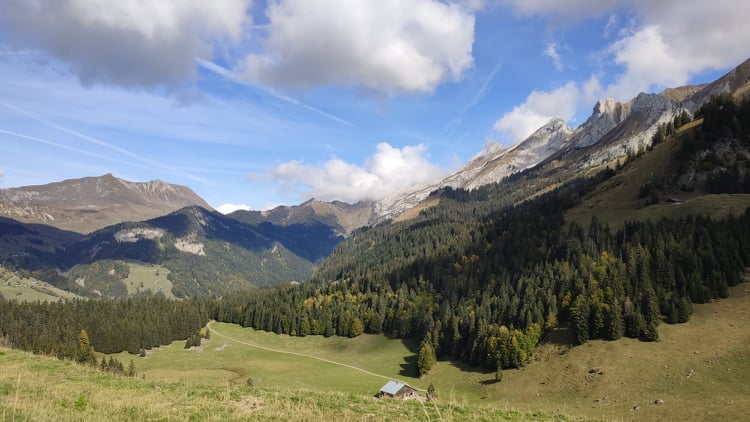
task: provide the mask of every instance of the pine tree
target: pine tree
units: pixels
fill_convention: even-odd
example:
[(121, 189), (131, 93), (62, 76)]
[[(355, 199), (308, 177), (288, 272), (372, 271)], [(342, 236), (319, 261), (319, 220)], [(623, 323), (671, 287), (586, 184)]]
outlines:
[(87, 332), (83, 329), (79, 332), (78, 338), (79, 346), (76, 352), (75, 358), (76, 362), (96, 365), (96, 359), (93, 352), (94, 352), (93, 348), (90, 344), (90, 341)]
[(431, 333), (428, 332), (425, 337), (422, 341), (418, 350), (417, 361), (417, 367), (419, 376), (423, 376), (435, 365), (436, 361), (435, 353), (432, 344)]

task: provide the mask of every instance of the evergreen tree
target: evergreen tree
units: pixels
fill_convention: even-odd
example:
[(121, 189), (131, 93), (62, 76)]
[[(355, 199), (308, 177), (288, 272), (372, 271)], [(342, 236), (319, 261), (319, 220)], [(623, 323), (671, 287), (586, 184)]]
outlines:
[(417, 357), (417, 367), (419, 376), (423, 376), (435, 365), (436, 361), (435, 353), (432, 344), (431, 333), (428, 332), (425, 337), (422, 341), (418, 350)]
[(136, 373), (135, 365), (132, 359), (131, 359), (126, 372), (126, 375), (130, 377), (134, 377)]

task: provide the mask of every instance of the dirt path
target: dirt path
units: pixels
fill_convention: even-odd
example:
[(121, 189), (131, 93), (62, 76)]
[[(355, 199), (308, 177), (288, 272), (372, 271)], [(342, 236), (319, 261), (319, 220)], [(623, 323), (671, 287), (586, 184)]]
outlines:
[[(407, 384), (406, 382), (395, 378), (376, 373), (351, 365), (307, 354), (276, 349), (238, 340), (222, 333), (213, 328), (212, 325), (214, 321), (210, 321), (207, 325), (211, 332), (211, 335), (216, 335), (240, 344), (255, 348), (272, 352), (302, 357), (321, 361), (335, 365), (351, 369), (373, 376), (388, 380), (392, 380)], [(413, 386), (411, 386), (419, 391), (426, 391), (417, 388)]]

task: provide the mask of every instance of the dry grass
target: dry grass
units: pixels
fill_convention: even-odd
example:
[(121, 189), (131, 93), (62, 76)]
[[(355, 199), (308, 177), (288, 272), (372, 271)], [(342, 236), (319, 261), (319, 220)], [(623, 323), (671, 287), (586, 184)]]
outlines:
[(417, 217), (423, 211), (438, 205), (440, 201), (440, 197), (429, 197), (418, 204), (414, 207), (409, 209), (395, 218), (393, 221), (393, 223), (408, 221)]
[[(674, 166), (672, 162), (680, 146), (681, 138), (678, 138), (658, 145), (650, 152), (629, 165), (613, 178), (603, 183), (579, 205), (566, 213), (566, 221), (575, 223), (587, 228), (593, 216), (613, 227), (621, 227), (625, 221), (634, 220), (644, 221), (648, 219), (655, 221), (665, 217), (675, 218), (693, 214), (701, 214), (719, 218), (730, 213), (741, 214), (750, 206), (750, 195), (745, 194), (721, 195), (709, 195), (700, 193), (670, 192), (661, 194), (663, 198), (672, 197), (682, 200), (681, 204), (662, 203), (645, 207), (646, 198), (638, 199), (639, 188), (646, 183), (657, 183), (665, 179), (670, 179)], [(699, 125), (701, 121), (696, 121), (680, 128), (678, 134), (691, 127)]]

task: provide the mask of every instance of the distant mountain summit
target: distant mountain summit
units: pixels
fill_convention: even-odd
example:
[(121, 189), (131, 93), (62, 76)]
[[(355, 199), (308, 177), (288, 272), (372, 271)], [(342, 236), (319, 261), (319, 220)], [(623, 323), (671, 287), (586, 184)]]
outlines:
[(249, 224), (258, 224), (266, 222), (279, 226), (308, 225), (315, 223), (320, 223), (333, 229), (336, 235), (347, 236), (355, 229), (368, 225), (373, 213), (371, 203), (361, 202), (354, 205), (338, 201), (328, 202), (311, 199), (301, 204), (293, 206), (281, 206), (265, 211), (249, 211), (241, 210), (233, 212), (229, 216)]
[(171, 184), (158, 180), (146, 182), (132, 182), (114, 177), (111, 173), (102, 176), (68, 180), (42, 185), (4, 189), (0, 189), (0, 216), (4, 216), (27, 223), (42, 223), (66, 230), (87, 233), (119, 222), (144, 220), (170, 213), (186, 206), (195, 205), (211, 209), (205, 201), (189, 188), (185, 186)]
[(571, 174), (615, 161), (627, 155), (649, 147), (659, 127), (667, 124), (684, 111), (692, 115), (715, 94), (728, 93), (739, 99), (750, 94), (750, 58), (719, 79), (709, 84), (671, 88), (659, 94), (641, 93), (626, 103), (618, 102), (610, 98), (601, 99), (594, 106), (590, 117), (576, 129), (571, 129), (563, 120), (554, 118), (522, 141), (512, 146), (505, 148), (493, 142), (488, 143), (480, 153), (467, 162), (463, 168), (441, 180), (423, 184), (412, 191), (395, 194), (381, 200), (373, 205), (373, 223), (396, 217), (417, 206), (434, 191), (445, 187), (469, 189), (475, 189), (487, 184), (499, 182), (506, 177), (538, 165), (550, 166), (564, 169)]
[(374, 205), (375, 219), (380, 220), (396, 217), (409, 209), (414, 207), (436, 190), (444, 187), (473, 189), (489, 183), (496, 182), (507, 176), (535, 165), (560, 150), (573, 131), (562, 119), (552, 119), (522, 142), (507, 148), (502, 148), (499, 144), (492, 142), (488, 143), (482, 151), (474, 157), (460, 170), (438, 182), (424, 185), (413, 191), (390, 196), (380, 201)]

